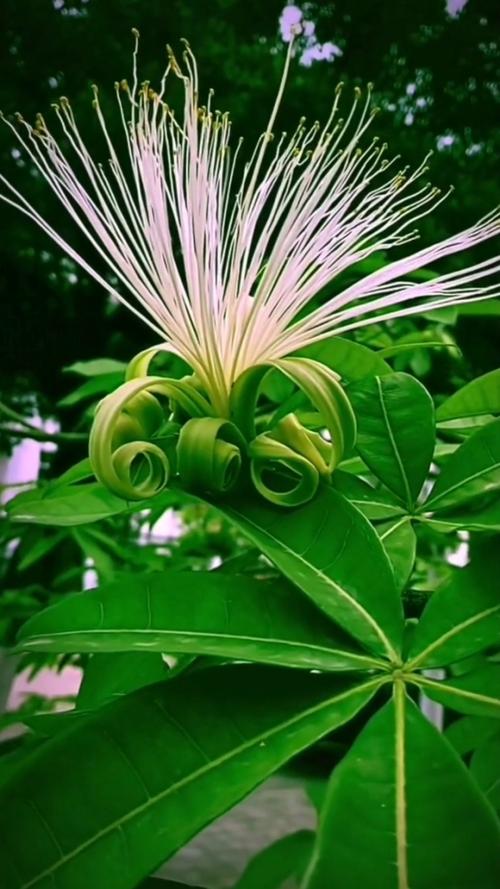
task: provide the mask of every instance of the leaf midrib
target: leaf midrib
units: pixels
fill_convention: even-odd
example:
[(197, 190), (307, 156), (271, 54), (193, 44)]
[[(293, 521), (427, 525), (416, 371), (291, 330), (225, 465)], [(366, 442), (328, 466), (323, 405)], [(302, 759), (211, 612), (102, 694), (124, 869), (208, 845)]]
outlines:
[(443, 646), (451, 639), (463, 632), (464, 630), (500, 610), (500, 604), (477, 613), (469, 618), (454, 626), (427, 647), (407, 663), (406, 669), (410, 671), (419, 667), (423, 664), (425, 665), (425, 660), (429, 654)]
[(96, 630), (75, 630), (59, 632), (36, 636), (21, 641), (18, 647), (24, 650), (32, 650), (45, 643), (49, 643), (56, 639), (63, 639), (69, 637), (79, 637), (93, 635), (97, 637), (118, 634), (162, 636), (168, 637), (177, 636), (218, 640), (225, 640), (257, 643), (266, 647), (274, 645), (300, 649), (330, 655), (337, 653), (370, 667), (385, 667), (385, 662), (374, 658), (339, 648), (329, 648), (315, 644), (292, 640), (257, 637), (245, 635), (237, 635), (179, 630), (115, 628), (105, 629), (101, 628)]
[(424, 505), (426, 508), (431, 507), (431, 509), (435, 509), (435, 504), (451, 493), (472, 481), (496, 469), (500, 468), (500, 462), (496, 462), (462, 479), (458, 482), (445, 489), (445, 490), (437, 495), (437, 497), (432, 496)]
[(382, 413), (388, 432), (390, 441), (398, 466), (405, 490), (407, 501), (407, 505), (410, 509), (413, 504), (413, 499), (408, 480), (400, 454), (394, 436), (387, 409), (384, 401), (381, 380), (377, 377), (376, 379)]
[(313, 707), (303, 711), (298, 715), (261, 734), (256, 736), (228, 752), (216, 758), (157, 794), (149, 797), (147, 801), (129, 811), (123, 816), (116, 819), (70, 852), (60, 858), (51, 866), (22, 885), (19, 889), (29, 889), (39, 881), (53, 874), (63, 866), (97, 841), (117, 828), (122, 829), (123, 825), (142, 812), (155, 805), (170, 794), (175, 793), (184, 786), (201, 777), (206, 773), (237, 756), (242, 752), (303, 720), (308, 718), (355, 694), (377, 688), (386, 679), (378, 677), (368, 682), (350, 689)]
[(425, 677), (419, 676), (415, 683), (421, 686), (430, 688), (441, 692), (448, 693), (452, 696), (460, 697), (480, 703), (484, 703), (489, 705), (493, 705), (500, 712), (500, 699), (463, 689), (450, 685), (443, 681), (436, 682)]
[[(345, 590), (324, 574), (311, 563), (303, 559), (301, 555), (292, 550), (281, 541), (274, 537), (266, 530), (262, 528), (232, 507), (228, 512), (236, 515), (245, 523), (256, 529), (258, 533), (274, 543), (278, 543), (286, 553), (312, 571), (321, 581), (330, 585), (334, 588), (340, 597), (344, 598), (373, 630), (382, 643), (388, 656), (391, 660), (398, 661), (397, 653), (386, 635), (378, 623), (360, 603)], [(316, 597), (312, 597), (308, 591), (303, 591), (332, 619), (332, 615), (324, 609)]]

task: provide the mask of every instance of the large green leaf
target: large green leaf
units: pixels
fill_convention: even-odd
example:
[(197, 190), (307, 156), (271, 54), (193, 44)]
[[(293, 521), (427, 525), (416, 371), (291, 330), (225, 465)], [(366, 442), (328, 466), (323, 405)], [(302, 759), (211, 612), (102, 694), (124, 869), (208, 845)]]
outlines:
[(427, 390), (414, 378), (404, 373), (396, 373), (365, 380), (355, 385), (349, 393), (357, 417), (358, 427), (357, 448), (362, 458), (379, 479), (411, 509), (414, 505), (426, 477), (433, 454), (435, 438), (433, 402)]
[(409, 661), (408, 668), (445, 666), (484, 649), (497, 642), (500, 636), (500, 593), (498, 582), (500, 567), (500, 555), (495, 546), (488, 551), (483, 550), (466, 569), (455, 570), (451, 580), (433, 594), (428, 602), (414, 633), (408, 657)]
[(312, 850), (314, 838), (314, 832), (309, 830), (301, 830), (282, 837), (271, 845), (262, 850), (250, 861), (241, 877), (231, 889), (281, 889), (285, 880), (293, 877), (300, 879), (304, 871)]
[(496, 369), (472, 381), (455, 393), (439, 406), (436, 412), (436, 416), (439, 421), (485, 414), (493, 414), (500, 413), (500, 369)]
[(311, 502), (300, 508), (284, 510), (249, 494), (245, 499), (221, 502), (219, 507), (271, 561), (337, 623), (377, 654), (383, 653), (396, 661), (402, 634), (402, 610), (390, 564), (376, 533), (366, 518), (339, 493), (325, 486)]
[(207, 670), (148, 687), (106, 706), (46, 743), (23, 770), (0, 789), (0, 868), (3, 889), (43, 889), (56, 885), (60, 889), (132, 889), (201, 828), (238, 801), (290, 757), (354, 715), (373, 695), (379, 680), (372, 679), (360, 686), (336, 677), (263, 667), (241, 666)]
[(500, 489), (500, 418), (473, 433), (445, 463), (439, 475), (429, 498), (424, 507), (425, 511), (435, 511), (464, 504), (483, 494)]
[(333, 773), (321, 821), (316, 848), (305, 887), (309, 889), (361, 889), (480, 889), (497, 889), (500, 879), (500, 829), (491, 810), (455, 752), (418, 710), (398, 685), (393, 699), (371, 719), (345, 758)]
[(418, 684), (422, 686), (428, 696), (445, 706), (464, 714), (500, 718), (500, 664), (491, 663), (478, 669), (457, 677), (451, 676), (442, 681), (438, 682), (423, 676), (418, 678)]
[(19, 642), (24, 649), (56, 652), (137, 651), (202, 654), (325, 670), (350, 670), (374, 666), (373, 659), (368, 657), (297, 590), (288, 583), (258, 581), (248, 577), (210, 572), (172, 572), (139, 575), (86, 592), (67, 597), (30, 619), (21, 630)]

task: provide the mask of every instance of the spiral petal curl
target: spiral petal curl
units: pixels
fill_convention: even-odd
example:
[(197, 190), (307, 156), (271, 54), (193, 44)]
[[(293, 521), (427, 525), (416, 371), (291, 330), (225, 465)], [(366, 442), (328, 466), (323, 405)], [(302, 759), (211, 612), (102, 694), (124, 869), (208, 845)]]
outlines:
[[(314, 497), (321, 480), (328, 481), (335, 468), (355, 443), (356, 425), (352, 408), (335, 372), (319, 362), (305, 358), (285, 358), (250, 368), (237, 379), (230, 392), (228, 417), (215, 417), (209, 397), (194, 374), (181, 380), (149, 375), (150, 364), (159, 351), (169, 351), (165, 345), (140, 352), (128, 365), (125, 383), (98, 404), (89, 443), (90, 457), (97, 478), (117, 495), (129, 500), (148, 499), (163, 490), (174, 473), (186, 489), (216, 495), (228, 494), (245, 470), (260, 494), (270, 502), (284, 506), (298, 506)], [(272, 371), (281, 373), (291, 381), (311, 408), (307, 416), (312, 428), (307, 428), (295, 414), (278, 409), (264, 425), (258, 415), (258, 404), (265, 378)]]

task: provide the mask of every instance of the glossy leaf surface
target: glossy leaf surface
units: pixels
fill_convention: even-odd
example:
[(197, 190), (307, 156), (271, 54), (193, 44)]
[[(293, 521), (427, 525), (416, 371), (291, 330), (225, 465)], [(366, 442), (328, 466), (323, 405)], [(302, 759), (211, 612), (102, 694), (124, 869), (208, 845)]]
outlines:
[(314, 839), (314, 833), (309, 830), (301, 830), (282, 837), (270, 846), (262, 850), (249, 862), (242, 875), (232, 889), (281, 889), (284, 881), (294, 877), (300, 879), (305, 869), (312, 850)]
[(449, 583), (437, 590), (431, 597), (415, 630), (409, 654), (409, 660), (412, 667), (439, 667), (455, 662), (484, 649), (497, 642), (500, 634), (500, 592), (498, 586), (498, 577), (500, 569), (500, 555), (493, 546), (489, 552), (485, 551), (465, 569), (456, 570)]
[(383, 653), (395, 659), (401, 643), (402, 627), (402, 610), (390, 563), (374, 529), (366, 518), (340, 494), (327, 486), (311, 502), (294, 510), (285, 510), (266, 504), (254, 497), (220, 504), (220, 508), (261, 551), (294, 583), (337, 623), (377, 654)]
[(24, 649), (58, 652), (111, 652), (138, 651), (201, 654), (326, 670), (365, 668), (374, 664), (342, 631), (337, 630), (309, 600), (291, 585), (277, 581), (263, 582), (246, 577), (215, 572), (166, 572), (137, 576), (69, 597), (34, 617), (24, 625), (18, 640)]
[(441, 682), (436, 682), (427, 678), (421, 677), (419, 682), (427, 695), (444, 706), (463, 714), (500, 718), (500, 664), (492, 663), (478, 669), (457, 677), (449, 676)]
[(425, 503), (425, 510), (439, 510), (464, 504), (483, 494), (500, 489), (500, 418), (474, 432), (445, 463), (431, 493), (429, 500)]
[(357, 416), (358, 426), (357, 448), (361, 456), (376, 476), (410, 508), (415, 503), (427, 474), (433, 454), (435, 437), (434, 426), (434, 412), (432, 400), (428, 392), (415, 378), (403, 373), (396, 373), (363, 381), (352, 388), (350, 397)]
[(440, 405), (436, 412), (436, 416), (439, 421), (479, 415), (500, 413), (500, 369), (496, 369), (477, 378), (461, 388)]
[(0, 792), (0, 870), (3, 889), (42, 889), (55, 884), (62, 889), (132, 889), (202, 827), (239, 800), (290, 757), (354, 715), (373, 695), (377, 680), (359, 686), (330, 677), (265, 668), (243, 666), (205, 671), (148, 687), (109, 705), (45, 744), (22, 771), (3, 786)]
[(310, 889), (360, 889), (438, 889), (495, 889), (500, 878), (500, 828), (493, 814), (456, 753), (406, 696), (402, 689), (371, 719), (346, 756), (333, 773), (321, 820), (317, 844), (305, 888)]

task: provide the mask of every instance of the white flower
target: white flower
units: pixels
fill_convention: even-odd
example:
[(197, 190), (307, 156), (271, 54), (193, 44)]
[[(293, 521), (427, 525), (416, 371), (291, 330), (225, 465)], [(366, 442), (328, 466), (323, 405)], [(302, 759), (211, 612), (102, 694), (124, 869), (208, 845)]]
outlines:
[[(115, 85), (128, 159), (124, 169), (110, 137), (95, 88), (94, 105), (110, 159), (107, 168), (97, 163), (87, 150), (68, 100), (61, 99), (54, 111), (74, 158), (71, 162), (41, 116), (33, 128), (20, 118), (21, 132), (10, 124), (35, 166), (121, 284), (120, 292), (76, 252), (2, 175), (4, 199), (32, 219), (100, 284), (137, 314), (177, 353), (189, 363), (222, 411), (236, 377), (251, 366), (283, 357), (319, 340), (382, 320), (500, 294), (499, 283), (482, 284), (500, 269), (497, 257), (420, 282), (407, 276), (437, 260), (472, 247), (499, 233), (499, 210), (456, 235), (387, 264), (311, 308), (311, 300), (344, 271), (378, 252), (407, 244), (418, 236), (415, 224), (447, 197), (426, 183), (426, 159), (412, 172), (398, 168), (398, 158), (386, 158), (386, 147), (373, 140), (364, 145), (364, 137), (374, 118), (369, 88), (364, 98), (358, 89), (345, 119), (338, 119), (342, 90), (338, 87), (326, 123), (307, 126), (303, 118), (293, 133), (272, 135), (293, 51), (292, 39), (267, 129), (259, 138), (245, 164), (240, 141), (231, 151), (231, 124), (228, 114), (214, 110), (211, 92), (205, 107), (198, 104), (198, 76), (194, 57), (186, 44), (182, 70), (170, 50), (167, 67), (158, 92), (138, 83), (136, 42), (132, 85)], [(184, 88), (184, 118), (178, 121), (164, 99), (169, 76), (181, 78)]]

